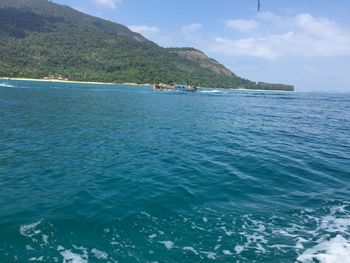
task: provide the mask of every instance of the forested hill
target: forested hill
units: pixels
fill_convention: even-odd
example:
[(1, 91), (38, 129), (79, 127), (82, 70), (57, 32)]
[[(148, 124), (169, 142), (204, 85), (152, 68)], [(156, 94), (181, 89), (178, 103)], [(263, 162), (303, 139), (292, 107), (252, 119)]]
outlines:
[(207, 87), (228, 88), (243, 88), (293, 90), (293, 86), (283, 85), (259, 84), (239, 77), (213, 59), (208, 58), (205, 54), (198, 50), (189, 48), (177, 48), (167, 49), (161, 47), (122, 25), (87, 15), (69, 7), (56, 4), (46, 0), (0, 0), (0, 77), (23, 77), (40, 78), (50, 75), (61, 75), (67, 77), (71, 80), (90, 81), (152, 83), (171, 83), (176, 82)]

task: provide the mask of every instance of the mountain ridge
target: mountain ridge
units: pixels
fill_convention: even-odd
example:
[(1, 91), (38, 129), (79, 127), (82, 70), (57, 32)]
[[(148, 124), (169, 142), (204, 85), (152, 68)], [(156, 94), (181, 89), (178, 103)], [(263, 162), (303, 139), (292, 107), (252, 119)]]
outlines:
[(207, 57), (202, 51), (192, 48), (163, 48), (123, 25), (85, 14), (70, 7), (61, 5), (45, 0), (0, 0), (0, 25), (0, 76), (41, 78), (50, 75), (60, 75), (65, 76), (72, 80), (85, 81), (152, 83), (162, 82), (167, 83), (178, 82), (201, 86), (223, 88), (237, 88), (293, 90), (293, 86), (264, 83), (264, 87), (258, 83), (241, 78), (215, 60)]

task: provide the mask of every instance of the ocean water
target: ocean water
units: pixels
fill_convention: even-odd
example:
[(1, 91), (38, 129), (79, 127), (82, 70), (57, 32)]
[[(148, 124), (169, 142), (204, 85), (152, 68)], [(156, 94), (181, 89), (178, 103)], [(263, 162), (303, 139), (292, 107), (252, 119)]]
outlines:
[(339, 262), (350, 262), (350, 94), (306, 93), (204, 90), (196, 93), (157, 92), (148, 87), (117, 86), (5, 81), (0, 82), (0, 262), (52, 262), (75, 263), (100, 262)]

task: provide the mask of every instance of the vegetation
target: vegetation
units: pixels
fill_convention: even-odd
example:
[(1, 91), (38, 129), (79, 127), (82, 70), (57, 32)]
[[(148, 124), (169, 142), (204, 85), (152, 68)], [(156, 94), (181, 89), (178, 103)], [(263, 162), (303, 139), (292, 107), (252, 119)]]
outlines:
[(0, 5), (0, 76), (40, 78), (51, 75), (61, 75), (67, 77), (71, 80), (88, 81), (100, 81), (121, 83), (125, 82), (146, 83), (171, 83), (175, 82), (208, 87), (237, 88), (254, 88), (292, 90), (291, 86), (279, 86), (267, 84), (262, 85), (239, 77), (217, 62), (207, 57), (199, 50), (184, 48), (169, 49), (163, 48), (148, 40), (141, 35), (131, 31), (125, 26), (84, 14), (69, 7), (55, 4), (46, 0), (1, 0)]

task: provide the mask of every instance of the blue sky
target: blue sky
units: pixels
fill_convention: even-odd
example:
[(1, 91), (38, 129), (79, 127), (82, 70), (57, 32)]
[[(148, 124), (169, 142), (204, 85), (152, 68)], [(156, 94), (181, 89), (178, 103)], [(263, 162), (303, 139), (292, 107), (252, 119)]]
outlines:
[(123, 24), (162, 46), (190, 46), (200, 49), (226, 66), (238, 75), (252, 80), (269, 82), (295, 84), (297, 91), (350, 91), (350, 0), (261, 0), (261, 12), (257, 13), (257, 0), (251, 0), (74, 0), (53, 0), (57, 3), (65, 4), (81, 11), (119, 23)]

